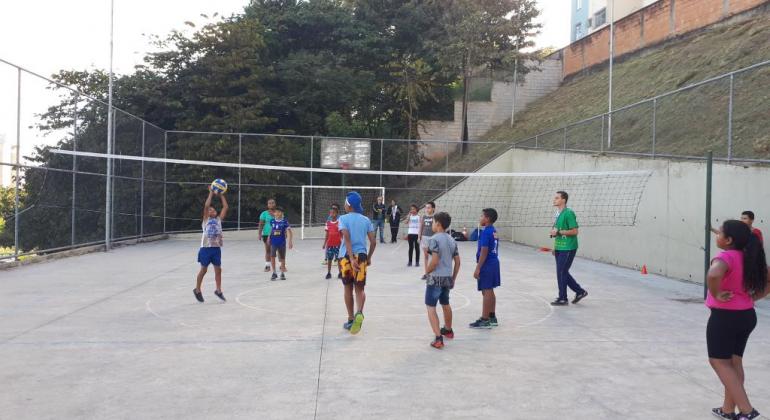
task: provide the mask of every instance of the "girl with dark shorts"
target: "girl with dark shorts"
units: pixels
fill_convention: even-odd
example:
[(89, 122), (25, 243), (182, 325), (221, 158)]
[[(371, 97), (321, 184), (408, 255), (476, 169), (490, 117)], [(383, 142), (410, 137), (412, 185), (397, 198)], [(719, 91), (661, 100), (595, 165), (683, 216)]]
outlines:
[[(735, 220), (727, 220), (717, 232), (717, 246), (723, 250), (713, 259), (707, 275), (708, 294), (706, 304), (712, 311), (707, 326), (707, 343), (709, 362), (725, 388), (723, 405), (712, 410), (715, 416), (727, 419), (754, 419), (760, 415), (751, 405), (744, 387), (743, 355), (750, 335), (758, 322), (753, 302), (764, 297), (770, 292), (768, 285), (768, 270), (765, 254), (762, 245), (746, 224)], [(735, 414), (736, 406), (740, 412)]]

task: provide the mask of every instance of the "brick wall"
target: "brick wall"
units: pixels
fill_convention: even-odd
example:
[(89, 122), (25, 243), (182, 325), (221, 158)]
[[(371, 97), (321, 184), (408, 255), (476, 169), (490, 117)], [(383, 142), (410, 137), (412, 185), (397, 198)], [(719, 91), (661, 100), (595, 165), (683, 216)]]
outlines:
[[(687, 33), (710, 25), (731, 16), (770, 2), (770, 0), (660, 0), (620, 20), (615, 23), (615, 56), (618, 57), (661, 42), (669, 38)], [(563, 61), (563, 78), (609, 60), (609, 26), (608, 26), (562, 49)]]

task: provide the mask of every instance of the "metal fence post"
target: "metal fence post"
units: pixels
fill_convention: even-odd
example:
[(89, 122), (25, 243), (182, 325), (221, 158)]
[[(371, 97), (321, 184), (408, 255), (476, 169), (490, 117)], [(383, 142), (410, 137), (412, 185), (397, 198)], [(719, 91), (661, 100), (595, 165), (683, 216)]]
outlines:
[[(145, 169), (145, 163), (143, 159), (141, 162), (141, 173), (140, 196), (140, 238), (144, 237), (144, 193), (145, 181), (144, 177)], [(145, 155), (145, 145), (146, 127), (146, 123), (142, 120), (142, 127), (141, 150), (141, 155), (144, 159)]]
[(733, 150), (733, 138), (732, 134), (733, 126), (733, 111), (734, 89), (734, 74), (731, 74), (730, 77), (729, 93), (728, 110), (728, 116), (727, 139), (727, 159), (728, 163), (732, 160)]
[(238, 170), (238, 202), (237, 211), (238, 215), (237, 224), (237, 230), (240, 231), (241, 229), (241, 214), (242, 208), (241, 204), (242, 190), (242, 169), (240, 165), (242, 164), (242, 134), (238, 133), (238, 161), (239, 165)]
[(14, 259), (18, 261), (19, 247), (19, 231), (20, 227), (19, 220), (20, 215), (19, 210), (20, 176), (20, 143), (21, 97), (21, 71), (20, 67), (17, 71), (17, 104), (16, 133), (15, 184), (14, 207)]
[(706, 299), (708, 287), (706, 277), (710, 265), (711, 247), (711, 215), (712, 193), (713, 156), (713, 151), (708, 151), (706, 158), (706, 188), (705, 221), (704, 259), (704, 290), (703, 288), (704, 299)]
[[(445, 140), (445, 174), (446, 174), (450, 171), (449, 164), (450, 161), (449, 156), (449, 142)], [(445, 175), (445, 189), (444, 193), (446, 194), (448, 190), (448, 175)]]
[(657, 99), (656, 97), (653, 101), (652, 125), (652, 155), (653, 159), (655, 158), (656, 150), (656, 121), (657, 103)]
[(164, 131), (164, 148), (163, 155), (164, 159), (163, 168), (163, 233), (165, 234), (167, 231), (166, 221), (167, 213), (167, 164), (165, 160), (167, 156), (168, 131)]
[(563, 130), (563, 151), (566, 152), (567, 148), (567, 126), (565, 126)]
[[(379, 170), (382, 171), (383, 169), (383, 163), (384, 143), (384, 139), (380, 139), (380, 145), (381, 143), (380, 151), (380, 155)], [(379, 178), (379, 186), (382, 187), (383, 185), (383, 177), (382, 173), (380, 173)]]
[(604, 153), (604, 136), (605, 118), (605, 114), (602, 114), (601, 118), (601, 122), (600, 141), (600, 152)]
[[(71, 194), (72, 194), (71, 201), (71, 245), (74, 246), (76, 239), (76, 183), (77, 159), (77, 155), (72, 155), (72, 183)], [(77, 108), (79, 100), (79, 97), (76, 93), (74, 102), (73, 121), (73, 151), (77, 153), (77, 137), (78, 115)]]
[(535, 138), (535, 149), (539, 148), (538, 147), (539, 135), (536, 135)]

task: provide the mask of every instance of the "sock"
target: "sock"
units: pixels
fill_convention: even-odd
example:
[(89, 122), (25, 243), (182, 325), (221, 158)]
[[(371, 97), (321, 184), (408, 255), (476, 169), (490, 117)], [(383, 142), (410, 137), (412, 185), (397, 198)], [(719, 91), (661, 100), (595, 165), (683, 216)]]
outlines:
[(436, 336), (435, 339), (437, 341), (443, 341), (443, 337), (441, 336)]
[(495, 312), (490, 312), (489, 315), (490, 318), (496, 318)]

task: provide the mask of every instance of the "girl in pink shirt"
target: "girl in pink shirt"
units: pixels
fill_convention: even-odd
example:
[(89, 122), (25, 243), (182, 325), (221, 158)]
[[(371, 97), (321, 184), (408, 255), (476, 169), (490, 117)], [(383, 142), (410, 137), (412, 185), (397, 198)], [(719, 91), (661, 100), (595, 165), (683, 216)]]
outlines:
[[(728, 419), (753, 419), (760, 415), (751, 405), (744, 387), (744, 374), (742, 360), (747, 341), (757, 322), (754, 301), (765, 297), (770, 289), (768, 285), (768, 270), (765, 254), (762, 245), (746, 224), (735, 220), (726, 220), (717, 232), (717, 246), (723, 251), (713, 259), (707, 275), (708, 294), (706, 304), (712, 312), (707, 325), (707, 342), (709, 362), (724, 386), (725, 392), (723, 405), (712, 410), (716, 416)], [(734, 414), (737, 405), (740, 414)]]

